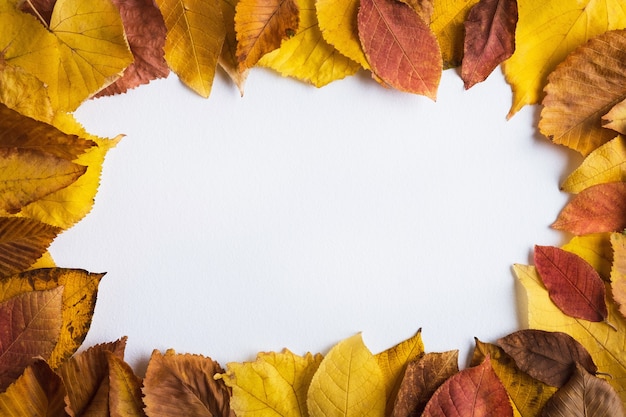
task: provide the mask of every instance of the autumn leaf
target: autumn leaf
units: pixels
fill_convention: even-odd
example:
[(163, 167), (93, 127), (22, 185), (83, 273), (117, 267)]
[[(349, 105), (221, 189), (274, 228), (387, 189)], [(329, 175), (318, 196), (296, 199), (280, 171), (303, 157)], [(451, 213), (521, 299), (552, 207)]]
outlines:
[(579, 236), (575, 236), (568, 242), (562, 246), (562, 249), (580, 256), (596, 270), (604, 281), (609, 281), (613, 256), (610, 240), (610, 233), (598, 233)]
[(611, 129), (622, 134), (626, 134), (626, 99), (613, 106), (609, 112), (602, 117), (603, 128)]
[(368, 61), (375, 75), (392, 87), (402, 91), (424, 95), (435, 101), (442, 70), (441, 62), (441, 52), (434, 34), (427, 25), (411, 7), (395, 0), (361, 0), (358, 15), (358, 25), (359, 37)]
[(443, 64), (443, 69), (447, 69), (460, 66), (463, 58), (465, 32), (464, 23), (471, 8), (479, 2), (479, 0), (440, 0), (434, 2), (434, 8), (431, 20), (430, 28), (434, 33), (440, 47)]
[(573, 171), (566, 179), (562, 185), (561, 189), (570, 193), (578, 193), (588, 187), (602, 183), (622, 181), (626, 181), (626, 145), (624, 137), (618, 136), (610, 141), (591, 152), (578, 168)]
[(386, 402), (384, 377), (374, 356), (363, 343), (361, 335), (357, 334), (342, 341), (333, 347), (319, 365), (318, 371), (313, 376), (308, 393), (307, 405), (310, 417), (347, 417), (384, 416)]
[(148, 364), (143, 390), (146, 415), (153, 417), (167, 417), (175, 415), (183, 415), (187, 417), (234, 416), (229, 405), (230, 393), (223, 381), (214, 379), (214, 375), (225, 372), (218, 363), (209, 358), (198, 355), (177, 354), (172, 350), (168, 350), (163, 356), (159, 351), (154, 350)]
[(357, 18), (359, 5), (359, 0), (317, 0), (315, 4), (319, 26), (324, 39), (327, 42), (339, 51), (343, 55), (358, 63), (365, 69), (371, 69), (364, 52), (360, 42), (358, 30), (358, 22)]
[(11, 275), (25, 270), (37, 261), (46, 251), (52, 241), (61, 230), (55, 227), (44, 224), (35, 220), (23, 218), (14, 218), (0, 217), (0, 277)]
[(583, 259), (577, 255), (555, 247), (536, 245), (534, 253), (534, 262), (544, 285), (548, 290), (550, 298), (560, 310), (569, 316), (596, 322), (605, 320), (608, 314), (605, 299), (606, 295), (604, 283), (596, 271)]
[(423, 417), (444, 417), (453, 416), (466, 417), (497, 416), (502, 417), (513, 416), (513, 411), (506, 391), (492, 368), (489, 356), (480, 365), (466, 369), (454, 375), (441, 385), (434, 394), (424, 409)]
[(324, 40), (318, 25), (314, 4), (314, 0), (300, 0), (300, 25), (295, 35), (282, 43), (280, 48), (264, 56), (258, 63), (261, 66), (274, 69), (284, 76), (291, 76), (310, 83), (317, 87), (321, 87), (331, 82), (353, 74), (359, 69), (360, 65), (343, 55)]
[(86, 415), (109, 415), (109, 393), (110, 389), (107, 351), (123, 360), (126, 343), (126, 337), (113, 342), (96, 345), (70, 358), (59, 367), (58, 371), (67, 389), (66, 410), (70, 416), (75, 417)]
[(237, 0), (223, 0), (220, 2), (222, 9), (222, 14), (225, 26), (225, 38), (221, 53), (218, 62), (220, 66), (237, 86), (242, 97), (244, 92), (244, 86), (249, 70), (239, 70), (239, 64), (236, 54), (237, 42), (234, 22)]
[(604, 322), (591, 322), (570, 317), (562, 313), (551, 301), (534, 266), (515, 265), (514, 270), (516, 275), (526, 289), (528, 300), (528, 323), (531, 328), (549, 331), (558, 331), (567, 333), (583, 345), (591, 355), (600, 372), (611, 375), (609, 382), (616, 390), (620, 396), (622, 402), (626, 402), (626, 357), (623, 353), (626, 349), (626, 319), (621, 316), (617, 310), (617, 306), (613, 303), (608, 303), (608, 321), (618, 330), (614, 329)]
[(141, 388), (142, 384), (141, 379), (136, 376), (129, 365), (116, 355), (109, 351), (105, 351), (109, 373), (109, 408), (111, 417), (145, 417)]
[(576, 235), (620, 231), (626, 228), (626, 182), (613, 182), (594, 185), (584, 190), (565, 206), (558, 216), (552, 227), (559, 230), (567, 231)]
[(10, 385), (4, 393), (0, 394), (0, 415), (7, 417), (38, 416), (62, 417), (66, 416), (64, 399), (66, 392), (59, 376), (51, 370), (48, 364), (43, 359), (37, 359), (27, 367), (14, 383)]
[[(54, 112), (52, 106), (45, 84), (35, 76), (18, 67), (2, 63), (2, 59), (0, 57), (0, 103), (22, 115), (41, 121), (48, 121), (52, 120)], [(4, 120), (6, 116), (4, 113), (0, 120)], [(6, 112), (3, 108), (2, 113)]]
[(322, 355), (318, 354), (314, 355), (308, 353), (304, 356), (297, 356), (285, 348), (281, 353), (259, 353), (255, 362), (233, 363), (227, 364), (227, 372), (219, 375), (226, 385), (232, 389), (232, 398), (230, 404), (233, 411), (238, 417), (265, 416), (295, 416), (304, 417), (308, 416), (306, 401), (308, 389), (313, 375), (317, 370), (322, 359)]
[(485, 80), (497, 66), (512, 55), (515, 49), (515, 31), (518, 17), (517, 0), (481, 0), (472, 7), (465, 21), (465, 30), (464, 53), (462, 63), (461, 76), (467, 90), (477, 83)]
[(98, 285), (104, 274), (96, 274), (76, 269), (53, 268), (49, 269), (41, 269), (29, 271), (0, 279), (0, 301), (4, 301), (14, 296), (33, 291), (51, 290), (63, 286), (62, 307), (62, 324), (58, 342), (48, 360), (50, 365), (55, 368), (72, 355), (81, 345), (86, 336), (90, 326), (95, 307)]
[(440, 353), (428, 353), (408, 364), (395, 401), (393, 410), (392, 417), (402, 417), (419, 416), (423, 411), (428, 401), (439, 387), (449, 378), (459, 372), (458, 367), (458, 350)]
[(475, 366), (483, 362), (486, 357), (489, 356), (494, 371), (505, 388), (513, 404), (514, 408), (522, 417), (534, 417), (539, 415), (541, 410), (545, 404), (557, 389), (546, 384), (532, 377), (518, 367), (512, 357), (507, 354), (501, 347), (496, 345), (482, 342), (476, 338), (476, 346), (473, 353), (471, 365)]
[(542, 412), (541, 417), (589, 416), (599, 416), (622, 417), (626, 415), (622, 404), (619, 397), (608, 382), (593, 376), (581, 366), (577, 364), (573, 376), (547, 403)]
[(36, 291), (22, 294), (0, 303), (0, 391), (4, 391), (19, 376), (35, 357), (48, 358), (57, 342), (62, 322), (61, 315), (62, 295), (63, 287), (47, 291)]
[(210, 94), (217, 65), (226, 34), (220, 1), (185, 0), (156, 0), (156, 4), (164, 17), (167, 33), (165, 45), (165, 58), (169, 66), (178, 76), (184, 84), (203, 97), (207, 98)]
[(613, 299), (619, 306), (619, 310), (622, 316), (626, 317), (626, 235), (619, 233), (615, 233), (611, 235), (610, 241), (614, 252), (614, 261), (611, 272), (611, 286)]
[(578, 47), (549, 75), (539, 126), (540, 131), (555, 143), (564, 145), (579, 152), (585, 156), (598, 147), (615, 137), (615, 133), (602, 127), (601, 118), (617, 103), (626, 98), (626, 57), (626, 30), (607, 32)]

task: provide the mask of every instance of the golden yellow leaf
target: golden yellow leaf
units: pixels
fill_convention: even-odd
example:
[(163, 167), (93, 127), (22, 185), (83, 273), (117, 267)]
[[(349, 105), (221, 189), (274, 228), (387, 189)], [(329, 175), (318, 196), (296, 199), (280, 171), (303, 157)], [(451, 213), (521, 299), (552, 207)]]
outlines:
[(626, 27), (626, 5), (620, 0), (518, 0), (519, 18), (516, 34), (516, 52), (502, 65), (505, 75), (513, 90), (513, 103), (509, 113), (509, 118), (527, 104), (534, 104), (540, 102), (543, 96), (543, 89), (547, 82), (547, 77), (562, 60), (574, 49), (588, 40), (608, 30)]
[(292, 76), (311, 83), (317, 87), (321, 87), (331, 82), (353, 74), (359, 69), (360, 65), (343, 55), (324, 40), (318, 25), (314, 4), (314, 0), (301, 0), (300, 5), (300, 25), (297, 33), (288, 40), (283, 42), (280, 48), (266, 55), (259, 61), (259, 65), (273, 69), (285, 76)]
[(611, 281), (611, 286), (613, 298), (619, 305), (619, 310), (622, 316), (626, 317), (626, 235), (619, 233), (612, 233), (610, 239), (614, 254), (614, 261), (610, 275)]
[(215, 72), (226, 34), (221, 4), (217, 1), (190, 0), (155, 0), (164, 17), (165, 23), (168, 30), (165, 47), (165, 58), (170, 67), (187, 86), (206, 99), (210, 94)]
[(603, 123), (603, 127), (610, 129), (622, 134), (626, 134), (626, 100), (623, 100), (615, 105), (606, 115), (602, 116)]
[(16, 10), (11, 1), (2, 0), (3, 4), (0, 8), (0, 20), (4, 23), (0, 29), (0, 47), (7, 62), (21, 68), (37, 77), (48, 86), (48, 92), (54, 109), (72, 111), (76, 109), (81, 102), (114, 81), (133, 60), (126, 38), (118, 10), (109, 0), (92, 0), (88, 2), (80, 0), (58, 0), (52, 14), (49, 28), (45, 28), (41, 22), (31, 15)]
[(564, 182), (561, 187), (565, 191), (572, 193), (577, 193), (593, 185), (609, 182), (626, 181), (626, 142), (623, 136), (618, 136), (595, 150), (587, 156), (580, 166), (569, 175)]
[(63, 286), (62, 305), (62, 324), (59, 339), (48, 361), (53, 368), (57, 367), (80, 347), (90, 326), (95, 306), (98, 286), (104, 274), (96, 274), (81, 270), (58, 268), (32, 270), (0, 279), (0, 302), (27, 292), (49, 290)]
[(242, 97), (244, 93), (244, 86), (249, 70), (247, 69), (240, 71), (236, 54), (236, 49), (237, 43), (234, 22), (235, 11), (238, 0), (221, 0), (222, 13), (225, 27), (225, 38), (221, 53), (218, 62), (220, 66), (237, 86)]
[(336, 48), (340, 53), (361, 65), (364, 69), (371, 69), (364, 53), (360, 42), (358, 33), (357, 16), (359, 4), (359, 0), (317, 0), (315, 4), (320, 29), (323, 36), (324, 40)]
[(28, 270), (40, 269), (45, 268), (52, 268), (56, 267), (56, 264), (53, 259), (51, 255), (47, 250), (37, 261), (28, 268)]
[(597, 233), (585, 235), (574, 236), (569, 242), (562, 246), (562, 249), (578, 255), (590, 264), (600, 275), (607, 282), (609, 279), (613, 257), (610, 239), (610, 233)]
[(463, 57), (464, 45), (464, 23), (469, 11), (480, 0), (439, 0), (434, 2), (434, 7), (430, 27), (435, 34), (440, 45), (444, 69), (456, 67), (460, 65)]
[(384, 377), (375, 357), (363, 343), (361, 335), (358, 334), (342, 341), (333, 347), (322, 361), (311, 382), (308, 394), (307, 405), (311, 417), (380, 417), (384, 416), (386, 404), (385, 387)]
[(28, 73), (21, 68), (10, 65), (3, 65), (0, 61), (0, 102), (4, 104), (9, 108), (25, 116), (41, 121), (48, 121), (52, 120), (54, 112), (52, 106), (47, 90), (43, 82), (33, 75)]
[(305, 356), (297, 356), (285, 348), (281, 353), (259, 353), (255, 362), (233, 363), (227, 364), (227, 372), (219, 375), (227, 386), (232, 388), (231, 409), (240, 417), (274, 417), (283, 416), (308, 417), (306, 403), (307, 394), (312, 377), (317, 370), (322, 359), (322, 355), (318, 354), (314, 356), (308, 352)]
[(130, 366), (122, 359), (109, 351), (105, 351), (109, 373), (109, 405), (110, 417), (144, 417), (142, 395), (141, 389), (142, 383), (141, 379), (135, 375)]
[(514, 265), (514, 271), (526, 290), (528, 299), (528, 321), (531, 328), (549, 331), (560, 331), (571, 335), (588, 350), (597, 366), (599, 371), (610, 375), (609, 382), (619, 394), (622, 402), (626, 401), (626, 350), (626, 319), (619, 314), (616, 304), (612, 302), (608, 303), (608, 322), (591, 322), (566, 316), (553, 304), (534, 267), (522, 265)]

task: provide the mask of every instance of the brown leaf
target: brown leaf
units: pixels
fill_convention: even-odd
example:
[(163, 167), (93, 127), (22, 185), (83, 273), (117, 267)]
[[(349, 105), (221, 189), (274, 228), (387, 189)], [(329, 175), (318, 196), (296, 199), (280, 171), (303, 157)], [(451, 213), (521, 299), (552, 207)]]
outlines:
[(62, 322), (61, 315), (62, 295), (63, 287), (47, 291), (35, 291), (14, 297), (0, 304), (0, 391), (4, 391), (24, 370), (36, 357), (48, 358), (57, 342)]
[(595, 233), (620, 231), (626, 228), (626, 182), (613, 182), (594, 185), (589, 187), (578, 194), (565, 206), (552, 226), (556, 229), (570, 232), (576, 235)]
[(561, 387), (569, 380), (575, 368), (577, 362), (590, 372), (595, 374), (598, 370), (588, 351), (577, 341), (568, 334), (560, 332), (551, 332), (539, 330), (520, 330), (498, 340), (498, 343), (506, 353), (512, 357), (519, 368), (533, 377), (551, 386)]
[(221, 0), (222, 13), (226, 30), (226, 35), (220, 56), (218, 62), (220, 66), (237, 86), (242, 97), (244, 90), (244, 86), (249, 70), (239, 71), (238, 59), (236, 54), (237, 42), (235, 28), (235, 11), (238, 0)]
[(610, 277), (611, 277), (611, 290), (613, 298), (619, 307), (619, 310), (622, 316), (626, 317), (626, 235), (619, 233), (612, 234), (610, 239), (614, 254), (614, 261), (612, 265)]
[(381, 79), (392, 87), (402, 91), (425, 95), (435, 101), (442, 70), (442, 61), (440, 49), (434, 34), (421, 17), (409, 6), (396, 0), (362, 0), (358, 14), (359, 37), (367, 58), (376, 77)]
[(466, 369), (449, 378), (435, 393), (425, 407), (422, 417), (485, 417), (489, 416), (508, 417), (513, 417), (513, 411), (506, 390), (492, 369), (489, 357), (487, 357), (481, 365)]
[(569, 316), (596, 322), (604, 321), (608, 314), (605, 300), (606, 292), (604, 283), (597, 272), (582, 258), (575, 254), (556, 247), (535, 245), (534, 259), (535, 265), (540, 276), (549, 293), (550, 298), (559, 309)]
[(143, 417), (145, 416), (141, 390), (142, 383), (141, 379), (136, 376), (129, 365), (120, 358), (111, 352), (105, 350), (109, 372), (109, 387), (110, 385), (109, 399), (110, 417)]
[(145, 84), (154, 79), (167, 77), (169, 73), (169, 68), (165, 60), (164, 48), (166, 36), (166, 27), (162, 15), (152, 0), (111, 0), (119, 9), (129, 46), (135, 60), (125, 69), (122, 77), (96, 94), (96, 97), (123, 93), (140, 85)]
[(293, 0), (240, 0), (237, 4), (235, 18), (235, 28), (237, 35), (237, 55), (241, 71), (253, 67), (265, 54), (279, 48), (282, 41), (294, 35), (299, 27), (299, 11), (298, 4)]
[(16, 218), (0, 217), (0, 277), (7, 276), (21, 272), (27, 269), (37, 261), (46, 251), (49, 245), (62, 229), (45, 224), (38, 221), (26, 218)]
[(125, 337), (114, 342), (96, 345), (70, 358), (60, 366), (59, 371), (67, 390), (66, 405), (66, 410), (72, 417), (76, 417), (84, 415), (109, 417), (109, 373), (107, 357), (107, 351), (119, 358), (123, 359), (126, 342)]
[(42, 359), (37, 359), (27, 367), (22, 375), (0, 395), (0, 415), (7, 417), (38, 416), (63, 417), (67, 416), (64, 409), (65, 388), (59, 376), (53, 372), (47, 363)]
[(518, 17), (517, 0), (480, 0), (470, 11), (465, 22), (465, 30), (464, 53), (461, 76), (464, 81), (464, 85), (467, 90), (477, 83), (484, 81), (499, 64), (510, 57), (515, 49), (515, 33)]
[(210, 417), (214, 416), (235, 417), (229, 406), (230, 392), (222, 380), (214, 380), (214, 374), (225, 373), (218, 363), (209, 358), (198, 355), (177, 354), (172, 350), (168, 350), (163, 356), (159, 351), (155, 350), (152, 355), (147, 369), (143, 391), (144, 395), (145, 413), (151, 417), (167, 417), (177, 415), (183, 415), (187, 417)]
[(426, 354), (419, 359), (409, 363), (406, 370), (394, 404), (392, 417), (407, 417), (420, 416), (424, 409), (428, 401), (439, 387), (449, 378), (459, 372), (458, 367), (458, 350), (441, 353), (430, 353)]
[(619, 397), (611, 386), (605, 381), (590, 374), (581, 366), (577, 364), (576, 369), (572, 377), (562, 388), (558, 390), (544, 408), (541, 415), (543, 417), (560, 417), (583, 416), (606, 417), (622, 417), (626, 415), (624, 409)]

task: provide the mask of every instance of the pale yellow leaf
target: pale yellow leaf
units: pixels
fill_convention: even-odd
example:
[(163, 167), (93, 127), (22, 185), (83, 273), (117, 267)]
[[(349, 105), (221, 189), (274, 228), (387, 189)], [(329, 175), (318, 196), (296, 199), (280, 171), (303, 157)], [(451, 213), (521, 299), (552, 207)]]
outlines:
[(623, 100), (615, 105), (607, 114), (602, 117), (602, 121), (607, 121), (603, 125), (603, 127), (611, 129), (617, 132), (622, 134), (626, 134), (626, 100)]

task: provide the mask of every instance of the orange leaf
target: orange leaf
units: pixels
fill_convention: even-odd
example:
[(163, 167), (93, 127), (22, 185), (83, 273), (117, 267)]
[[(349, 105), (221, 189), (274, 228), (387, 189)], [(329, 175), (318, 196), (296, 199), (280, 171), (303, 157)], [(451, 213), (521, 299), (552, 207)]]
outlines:
[(515, 47), (515, 31), (518, 18), (517, 0), (482, 0), (470, 10), (465, 23), (465, 30), (464, 55), (462, 63), (461, 74), (466, 89), (471, 88), (474, 84), (484, 81), (497, 66), (513, 54)]
[(581, 235), (593, 233), (611, 232), (620, 231), (626, 228), (626, 182), (613, 182), (595, 185), (584, 190), (565, 206), (552, 226), (556, 229), (570, 232), (576, 235)]
[(429, 27), (410, 6), (395, 0), (362, 0), (358, 15), (359, 36), (365, 53), (375, 75), (394, 88), (402, 91), (425, 95), (435, 101), (442, 70), (442, 63), (441, 52), (434, 34)]
[(50, 244), (60, 231), (62, 229), (48, 225), (32, 219), (24, 218), (14, 218), (0, 217), (0, 277), (7, 276), (21, 272), (25, 270), (32, 265), (43, 255)]

